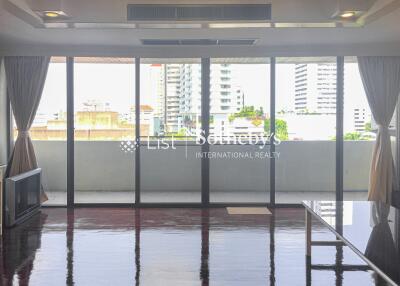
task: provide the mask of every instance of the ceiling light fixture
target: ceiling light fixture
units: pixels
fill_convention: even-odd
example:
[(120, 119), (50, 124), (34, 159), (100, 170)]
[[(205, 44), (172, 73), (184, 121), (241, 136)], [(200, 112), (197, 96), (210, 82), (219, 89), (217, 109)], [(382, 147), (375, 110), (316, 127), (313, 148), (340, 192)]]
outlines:
[(37, 14), (45, 21), (59, 21), (68, 19), (68, 17), (66, 13), (62, 11), (50, 10), (45, 10), (47, 11), (37, 12)]
[(349, 18), (354, 17), (356, 13), (351, 11), (345, 11), (347, 12), (343, 12), (340, 16), (342, 18)]
[(367, 13), (371, 8), (373, 4), (377, 0), (336, 0), (332, 1), (326, 1), (330, 3), (326, 7), (326, 11), (331, 13), (331, 18), (332, 18), (339, 22), (346, 23), (354, 22), (355, 23)]
[(71, 19), (69, 16), (71, 12), (67, 3), (71, 1), (65, 0), (32, 0), (30, 4), (30, 8), (40, 17), (42, 18), (44, 22), (58, 22)]
[(60, 14), (58, 12), (54, 11), (46, 11), (45, 13), (44, 11), (44, 16), (47, 17), (52, 18), (56, 18), (60, 16)]

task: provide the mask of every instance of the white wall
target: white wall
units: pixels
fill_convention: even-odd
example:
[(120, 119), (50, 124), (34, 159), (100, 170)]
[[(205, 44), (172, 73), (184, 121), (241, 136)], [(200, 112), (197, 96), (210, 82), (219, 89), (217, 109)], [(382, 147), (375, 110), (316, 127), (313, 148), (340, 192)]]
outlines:
[[(335, 187), (335, 141), (290, 141), (284, 142), (276, 148), (280, 155), (276, 162), (276, 191), (333, 191)], [(91, 142), (84, 141), (75, 143), (75, 172), (76, 190), (133, 190), (135, 185), (134, 170), (135, 161), (133, 153), (124, 153), (119, 147), (119, 142)], [(142, 190), (147, 191), (155, 190), (174, 191), (195, 191), (200, 189), (201, 183), (201, 164), (200, 159), (194, 157), (195, 152), (200, 152), (200, 147), (188, 147), (188, 158), (184, 147), (177, 147), (177, 150), (161, 150), (157, 151), (141, 149), (142, 175)], [(269, 160), (253, 159), (210, 159), (210, 184), (211, 190), (249, 191), (265, 191), (269, 185)], [(66, 142), (54, 141), (35, 141), (34, 145), (39, 163), (43, 170), (43, 179), (46, 189), (53, 191), (66, 191)], [(344, 146), (344, 183), (345, 189), (354, 191), (367, 189), (371, 155), (374, 142), (366, 141), (345, 141)], [(211, 146), (210, 151), (241, 151), (254, 152), (256, 147), (252, 146)]]

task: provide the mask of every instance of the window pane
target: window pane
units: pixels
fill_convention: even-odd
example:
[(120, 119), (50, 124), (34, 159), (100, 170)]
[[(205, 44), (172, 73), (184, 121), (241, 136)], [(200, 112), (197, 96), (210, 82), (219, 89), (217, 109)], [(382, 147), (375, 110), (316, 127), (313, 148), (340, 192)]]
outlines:
[(240, 203), (259, 202), (269, 202), (269, 132), (270, 118), (269, 114), (270, 106), (270, 67), (268, 59), (256, 59), (239, 58), (235, 59), (211, 59), (210, 88), (210, 151), (209, 155), (210, 161), (210, 202), (236, 202)]
[(45, 204), (54, 205), (66, 205), (66, 163), (67, 155), (66, 132), (66, 64), (65, 58), (52, 57), (50, 62), (44, 87), (40, 103), (34, 121), (30, 130), (30, 134), (34, 147), (39, 167), (42, 168), (42, 184), (49, 198)]
[(276, 149), (280, 156), (276, 159), (276, 199), (278, 203), (298, 203), (306, 199), (335, 199), (335, 146), (336, 124), (336, 58), (278, 58), (276, 69), (276, 134), (282, 141)]
[(74, 74), (75, 80), (74, 100), (75, 132), (75, 203), (134, 203), (134, 151), (135, 117), (134, 60), (130, 58), (75, 58)]
[(140, 115), (141, 147), (141, 201), (146, 202), (200, 202), (201, 176), (201, 160), (196, 157), (196, 153), (201, 151), (200, 145), (195, 145), (195, 137), (201, 130), (201, 67), (199, 59), (142, 59), (141, 70), (141, 111)]

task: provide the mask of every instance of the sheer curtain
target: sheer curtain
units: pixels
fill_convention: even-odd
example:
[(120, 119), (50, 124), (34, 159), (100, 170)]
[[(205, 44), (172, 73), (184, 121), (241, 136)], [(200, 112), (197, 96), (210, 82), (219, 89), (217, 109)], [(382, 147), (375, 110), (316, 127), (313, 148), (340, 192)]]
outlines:
[[(32, 143), (29, 134), (29, 130), (34, 120), (41, 97), (47, 73), (50, 57), (19, 57), (5, 57), (4, 61), (7, 89), (7, 94), (10, 100), (18, 131), (18, 135), (14, 147), (12, 154), (7, 167), (6, 176), (13, 176), (37, 168), (37, 163)], [(46, 194), (42, 191), (42, 201), (47, 200)]]
[(393, 158), (391, 148), (390, 136), (388, 127), (392, 118), (400, 91), (400, 57), (358, 57), (358, 63), (361, 76), (366, 94), (372, 114), (378, 126), (378, 131), (371, 164), (368, 195), (368, 200), (389, 203), (391, 202), (391, 196), (393, 188), (396, 184)]

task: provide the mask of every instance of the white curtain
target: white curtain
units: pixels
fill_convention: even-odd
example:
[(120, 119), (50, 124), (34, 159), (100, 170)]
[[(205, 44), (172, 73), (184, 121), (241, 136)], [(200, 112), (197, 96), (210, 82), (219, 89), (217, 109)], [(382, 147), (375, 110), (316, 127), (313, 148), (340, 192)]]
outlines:
[[(29, 130), (34, 120), (41, 97), (47, 73), (50, 57), (5, 57), (4, 61), (7, 89), (7, 94), (10, 100), (15, 120), (18, 130), (18, 134), (10, 160), (7, 167), (6, 176), (13, 176), (37, 168), (37, 163), (32, 143), (29, 134)], [(42, 201), (47, 200), (47, 196), (42, 191)]]
[(358, 63), (361, 76), (368, 101), (374, 118), (378, 126), (378, 131), (371, 164), (368, 195), (368, 200), (389, 203), (391, 202), (391, 196), (394, 185), (395, 173), (389, 131), (388, 127), (392, 118), (400, 91), (400, 57), (358, 57)]
[(3, 59), (4, 58), (0, 57), (0, 166), (2, 165), (6, 165), (7, 163), (7, 146), (8, 142), (7, 133), (8, 128), (7, 123), (7, 99), (6, 92), (5, 75)]

